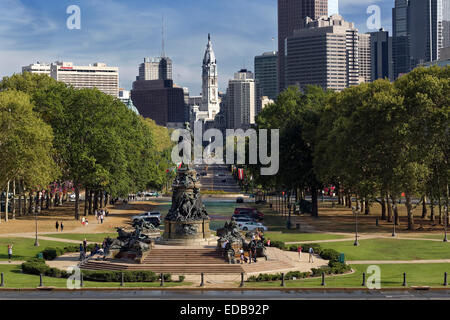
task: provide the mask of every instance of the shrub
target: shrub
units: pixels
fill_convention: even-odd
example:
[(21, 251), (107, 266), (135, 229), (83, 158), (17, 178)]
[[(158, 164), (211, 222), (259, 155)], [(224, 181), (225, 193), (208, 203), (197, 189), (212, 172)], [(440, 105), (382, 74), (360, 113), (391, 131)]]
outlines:
[(339, 261), (339, 252), (333, 249), (323, 249), (320, 253), (320, 257), (325, 260), (334, 261)]
[(183, 275), (179, 275), (179, 282), (184, 282), (185, 278), (185, 276)]
[[(92, 281), (103, 282), (121, 282), (122, 274), (123, 273), (125, 282), (152, 282), (159, 281), (159, 275), (158, 275), (151, 271), (90, 271), (84, 270), (82, 271), (84, 279)], [(164, 274), (164, 281), (171, 282), (171, 274)]]
[(21, 267), (23, 273), (28, 274), (40, 275), (41, 274), (45, 275), (50, 269), (50, 267), (46, 265), (44, 261), (41, 259), (39, 259), (43, 262), (33, 261), (29, 261), (22, 263)]
[(269, 246), (273, 247), (280, 248), (278, 249), (285, 250), (286, 248), (286, 246), (284, 242), (280, 241), (271, 241), (271, 245)]

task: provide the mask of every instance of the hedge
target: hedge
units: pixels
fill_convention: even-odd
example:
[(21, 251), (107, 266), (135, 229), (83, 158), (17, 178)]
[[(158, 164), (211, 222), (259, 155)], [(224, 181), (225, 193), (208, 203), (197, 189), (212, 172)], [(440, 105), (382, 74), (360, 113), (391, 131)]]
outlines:
[(28, 261), (23, 263), (22, 263), (21, 267), (23, 273), (27, 274), (40, 275), (40, 274), (51, 277), (62, 278), (66, 278), (70, 275), (67, 272), (59, 269), (50, 267), (46, 265), (44, 260), (42, 259), (32, 259)]
[[(73, 252), (79, 252), (79, 246), (73, 245), (75, 246), (68, 246), (63, 248), (59, 247), (48, 247), (43, 250), (42, 253), (45, 260), (53, 260), (59, 256), (60, 256), (66, 253)], [(87, 251), (91, 251), (93, 250), (95, 246), (94, 244), (91, 244), (87, 246)]]
[[(160, 280), (159, 275), (151, 271), (91, 271), (83, 270), (82, 272), (84, 280), (89, 280), (99, 282), (121, 282), (122, 273), (123, 273), (125, 282), (155, 282)], [(163, 274), (164, 281), (170, 282), (172, 281), (171, 274)]]

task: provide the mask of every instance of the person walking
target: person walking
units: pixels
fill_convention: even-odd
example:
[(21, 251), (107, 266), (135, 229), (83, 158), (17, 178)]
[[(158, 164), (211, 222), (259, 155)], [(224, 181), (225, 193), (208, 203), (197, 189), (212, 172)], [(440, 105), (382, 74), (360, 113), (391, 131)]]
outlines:
[(86, 218), (85, 217), (82, 217), (82, 222), (81, 222), (84, 227), (86, 220)]
[(244, 251), (242, 247), (241, 248), (239, 251), (240, 251), (240, 256), (241, 264), (245, 263), (244, 262)]
[(83, 244), (80, 243), (79, 249), (80, 255), (79, 259), (81, 262), (84, 258), (84, 248)]
[(83, 245), (82, 243), (83, 247), (83, 250), (86, 254), (87, 250), (87, 242), (86, 237), (83, 241)]
[(57, 220), (55, 226), (56, 227), (56, 231), (60, 230), (59, 229), (59, 224)]
[(309, 250), (309, 261), (310, 263), (314, 263), (314, 258), (313, 254), (314, 256), (314, 251), (312, 247), (310, 247)]
[(270, 238), (268, 238), (267, 242), (266, 246), (267, 244), (267, 247), (270, 247), (271, 242)]
[(64, 226), (62, 221), (60, 224), (60, 228), (61, 232), (63, 232)]
[(299, 257), (300, 262), (301, 260), (302, 247), (300, 246), (298, 246), (297, 249)]
[(8, 260), (10, 264), (11, 262), (12, 257), (13, 253), (13, 249), (12, 251), (13, 246), (14, 245), (10, 244), (7, 246), (8, 256)]
[(100, 216), (101, 225), (102, 223), (103, 225), (104, 218), (104, 214), (103, 212)]

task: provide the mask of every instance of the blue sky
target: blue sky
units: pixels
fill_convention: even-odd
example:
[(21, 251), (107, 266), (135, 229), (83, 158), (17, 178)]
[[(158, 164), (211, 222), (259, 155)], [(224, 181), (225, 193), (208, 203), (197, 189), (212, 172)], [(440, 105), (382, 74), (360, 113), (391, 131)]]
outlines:
[[(277, 50), (276, 44), (277, 30), (277, 0), (126, 0), (0, 0), (0, 77), (20, 72), (22, 66), (38, 61), (49, 62), (57, 60), (71, 61), (80, 66), (95, 62), (103, 62), (120, 68), (120, 86), (129, 89), (138, 71), (138, 64), (142, 62), (144, 57), (161, 55), (161, 34), (162, 14), (165, 18), (166, 30), (166, 54), (173, 59), (173, 75), (175, 83), (189, 88), (191, 95), (197, 95), (201, 90), (201, 66), (208, 33), (210, 33), (218, 62), (219, 78), (219, 90), (225, 91), (228, 80), (233, 77), (233, 73), (244, 66), (253, 71), (253, 57), (266, 51)], [(381, 10), (382, 27), (391, 31), (391, 9), (395, 0), (339, 0), (339, 10), (346, 20), (354, 22), (360, 32), (373, 31), (367, 29), (366, 22), (369, 16), (366, 12), (369, 5), (378, 5)], [(66, 26), (67, 15), (66, 8), (70, 5), (78, 5), (81, 10), (81, 30), (69, 30)]]

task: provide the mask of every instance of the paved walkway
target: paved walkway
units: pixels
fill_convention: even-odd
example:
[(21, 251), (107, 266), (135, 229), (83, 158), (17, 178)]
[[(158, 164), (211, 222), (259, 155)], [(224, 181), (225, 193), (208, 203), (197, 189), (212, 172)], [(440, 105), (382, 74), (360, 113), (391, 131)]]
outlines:
[(26, 261), (10, 261), (12, 262), (4, 261), (0, 261), (0, 265), (19, 265), (25, 262)]
[(439, 259), (435, 260), (364, 260), (346, 261), (346, 263), (351, 265), (352, 264), (425, 264), (446, 263), (450, 263), (450, 259)]

